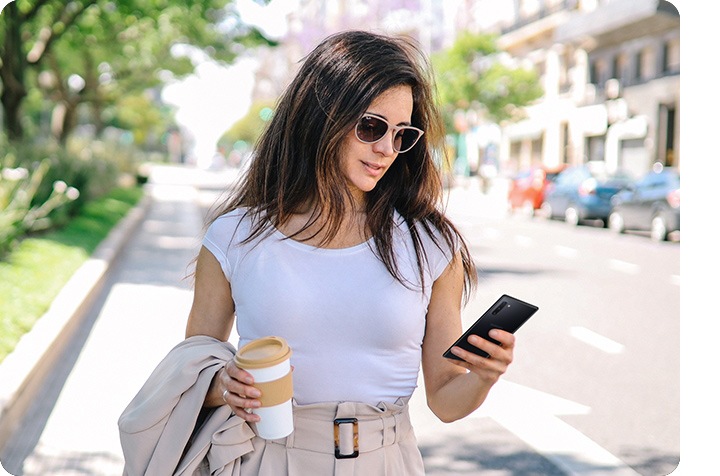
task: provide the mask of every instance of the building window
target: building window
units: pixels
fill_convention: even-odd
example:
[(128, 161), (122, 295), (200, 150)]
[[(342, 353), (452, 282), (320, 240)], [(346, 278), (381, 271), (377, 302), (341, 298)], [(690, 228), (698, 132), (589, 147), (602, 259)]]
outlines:
[(567, 52), (560, 57), (559, 74), (559, 91), (562, 93), (566, 92), (570, 90), (572, 86), (572, 72), (575, 66), (573, 56)]
[(568, 122), (563, 122), (561, 126), (561, 132), (562, 136), (561, 140), (563, 145), (561, 153), (562, 155), (561, 159), (561, 163), (566, 164), (570, 163), (570, 160), (572, 156), (572, 153), (570, 141), (570, 135), (569, 126)]
[(621, 54), (617, 54), (613, 59), (612, 70), (611, 78), (617, 79), (624, 84), (624, 80), (626, 75), (625, 71), (627, 63), (627, 59), (625, 55)]
[(605, 154), (605, 135), (601, 136), (596, 136), (586, 137), (586, 153), (587, 161), (603, 161)]
[(531, 163), (541, 163), (543, 158), (542, 154), (543, 146), (543, 138), (542, 136), (538, 139), (532, 140), (531, 145)]
[(663, 73), (674, 73), (679, 72), (680, 66), (680, 57), (679, 39), (673, 39), (664, 43), (662, 52), (663, 56)]
[(606, 78), (605, 79), (606, 66), (604, 62), (600, 59), (590, 62), (589, 81), (590, 83), (598, 85), (602, 84)]
[(639, 82), (642, 78), (642, 51), (640, 51), (635, 54), (634, 59), (634, 63), (633, 74), (632, 78), (635, 82)]
[(654, 58), (652, 52), (651, 48), (644, 48), (641, 53), (641, 80), (648, 80), (654, 78), (656, 75), (656, 70)]
[(521, 152), (521, 145), (522, 145), (520, 141), (514, 141), (510, 143), (510, 159), (516, 161), (516, 162), (520, 160)]
[(659, 66), (655, 64), (656, 58), (651, 48), (645, 48), (635, 53), (634, 58), (632, 81), (634, 84), (652, 79), (657, 76), (657, 70)]

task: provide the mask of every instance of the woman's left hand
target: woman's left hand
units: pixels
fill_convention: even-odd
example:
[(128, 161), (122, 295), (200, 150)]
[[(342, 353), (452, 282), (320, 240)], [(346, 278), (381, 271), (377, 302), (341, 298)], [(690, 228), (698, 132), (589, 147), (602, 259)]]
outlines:
[(490, 357), (483, 357), (456, 346), (450, 352), (464, 360), (460, 361), (452, 359), (452, 362), (467, 369), (475, 374), (483, 380), (494, 383), (506, 372), (508, 367), (513, 362), (513, 354), (515, 343), (515, 336), (509, 332), (498, 329), (494, 329), (490, 331), (490, 337), (501, 343), (499, 345), (473, 334), (467, 339), (470, 344), (488, 353)]

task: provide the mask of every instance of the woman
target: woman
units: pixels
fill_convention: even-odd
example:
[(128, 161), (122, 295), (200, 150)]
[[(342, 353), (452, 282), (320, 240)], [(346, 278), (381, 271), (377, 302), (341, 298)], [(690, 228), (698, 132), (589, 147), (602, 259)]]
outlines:
[[(365, 451), (372, 415), (399, 415), (400, 421), (407, 418), (407, 402), (416, 386), (420, 364), (423, 370), (428, 406), (444, 423), (466, 417), (483, 402), (492, 386), (506, 370), (513, 357), (514, 335), (496, 329), (494, 336), (501, 346), (475, 336), (469, 342), (492, 355), (488, 360), (455, 347), (453, 351), (462, 361), (444, 359), (441, 354), (462, 334), (460, 312), (476, 281), (475, 269), (463, 238), (438, 208), (442, 193), (441, 178), (432, 158), (442, 152), (443, 128), (433, 97), (434, 88), (426, 58), (411, 41), (353, 30), (329, 37), (310, 53), (277, 105), (274, 116), (259, 141), (249, 172), (214, 216), (197, 259), (194, 300), (187, 324), (187, 337), (206, 335), (226, 342), (235, 323), (242, 344), (265, 335), (283, 336), (293, 350), (296, 432), (305, 408), (328, 408), (330, 423), (340, 402), (351, 402), (360, 422), (359, 443), (347, 452), (329, 446), (327, 454), (310, 451), (286, 464), (301, 464), (304, 474), (337, 474), (346, 460), (360, 474), (383, 474), (370, 469), (381, 459), (388, 474), (422, 474), (422, 463), (411, 427), (399, 424), (392, 444)], [(234, 414), (250, 423), (259, 420), (252, 410), (260, 405), (251, 375), (229, 360), (215, 375), (204, 400), (205, 408), (228, 406)], [(302, 442), (254, 441), (255, 450), (244, 470), (264, 465), (257, 458), (279, 458)], [(281, 453), (267, 451), (267, 445), (282, 446)]]

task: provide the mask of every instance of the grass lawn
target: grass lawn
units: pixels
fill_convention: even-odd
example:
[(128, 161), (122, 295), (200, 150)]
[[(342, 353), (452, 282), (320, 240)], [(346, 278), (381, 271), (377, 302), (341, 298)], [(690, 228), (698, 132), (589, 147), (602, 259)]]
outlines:
[(143, 191), (141, 187), (115, 189), (106, 196), (84, 206), (80, 213), (62, 228), (45, 234), (24, 239), (16, 248), (0, 260), (0, 362), (12, 351), (19, 340), (49, 308), (53, 300), (65, 284), (115, 226), (142, 197)]

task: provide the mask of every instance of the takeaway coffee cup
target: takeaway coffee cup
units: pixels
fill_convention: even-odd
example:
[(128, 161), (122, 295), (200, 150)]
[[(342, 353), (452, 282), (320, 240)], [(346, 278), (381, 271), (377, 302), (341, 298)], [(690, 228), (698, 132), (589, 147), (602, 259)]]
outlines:
[(286, 341), (282, 337), (269, 336), (254, 340), (241, 347), (235, 355), (235, 364), (250, 373), (255, 381), (254, 386), (260, 390), (262, 394), (260, 398), (261, 406), (254, 409), (254, 413), (261, 417), (261, 421), (256, 424), (256, 434), (265, 439), (274, 439), (283, 438), (291, 434), (293, 430), (292, 397), (293, 393), (291, 368), (289, 359), (292, 352)]

